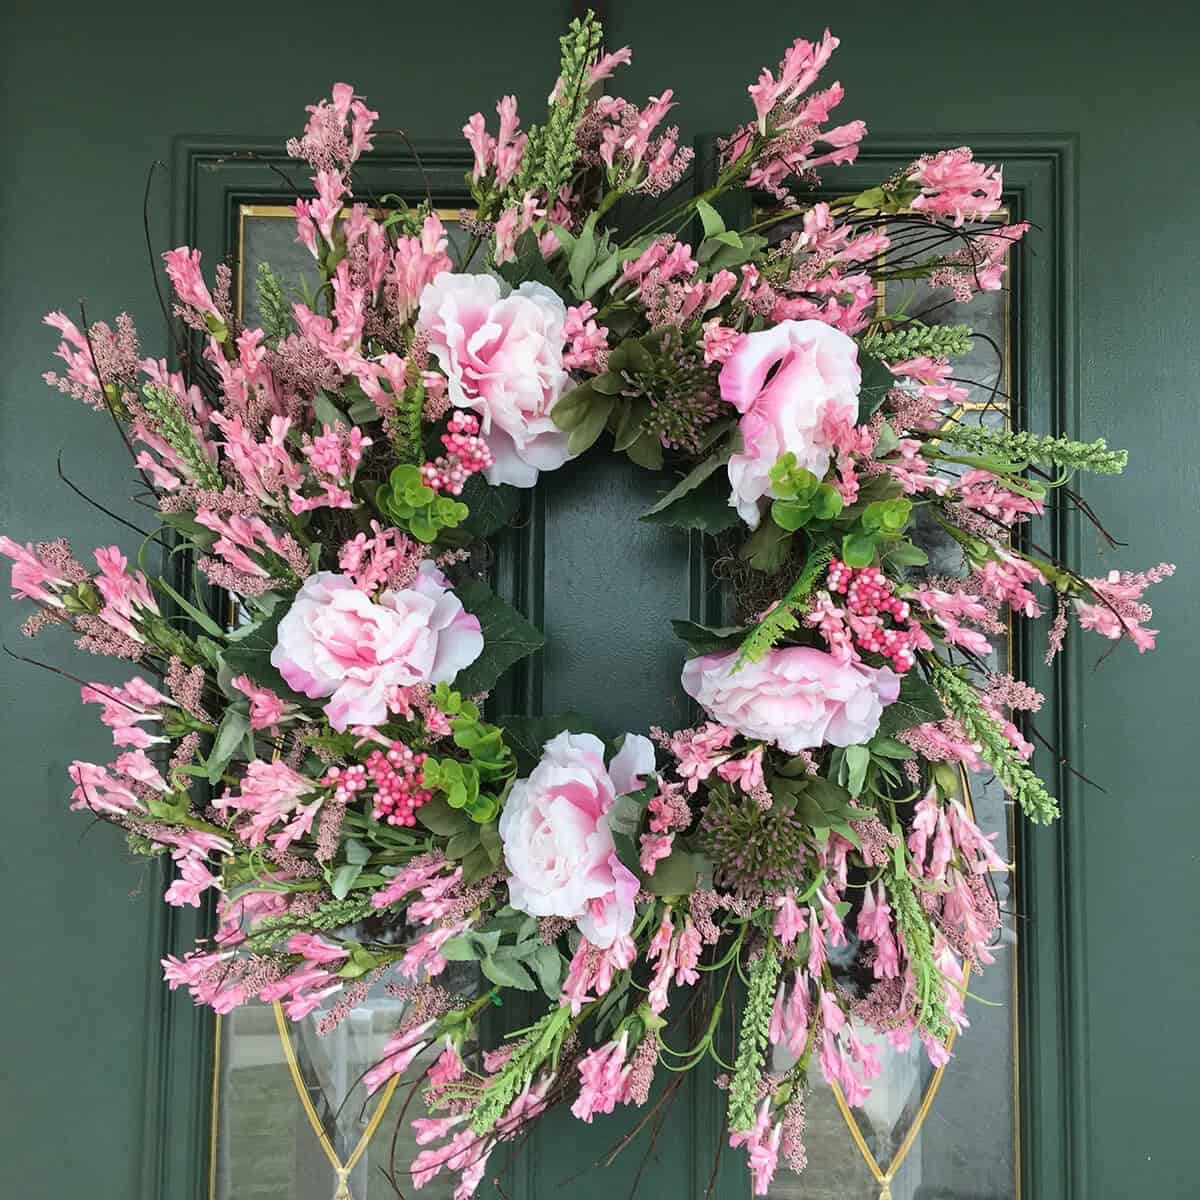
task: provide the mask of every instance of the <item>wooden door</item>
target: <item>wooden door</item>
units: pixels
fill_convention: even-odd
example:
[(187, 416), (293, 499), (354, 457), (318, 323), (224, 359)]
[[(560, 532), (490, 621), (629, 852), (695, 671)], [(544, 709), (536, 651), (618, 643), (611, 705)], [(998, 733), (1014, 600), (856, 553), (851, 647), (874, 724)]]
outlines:
[[(1167, 31), (1133, 26), (1114, 3), (1039, 5), (1022, 0), (985, 13), (867, 3), (842, 8), (614, 3), (607, 13), (611, 45), (633, 44), (636, 62), (620, 83), (632, 97), (674, 86), (686, 132), (726, 129), (745, 115), (745, 84), (795, 36), (835, 26), (847, 108), (873, 125), (861, 172), (873, 177), (927, 148), (968, 142), (1006, 167), (1007, 203), (1036, 224), (1011, 297), (1013, 390), (1026, 425), (1128, 445), (1134, 461), (1120, 484), (1089, 487), (1113, 529), (1136, 536), (1137, 565), (1191, 554), (1198, 488), (1192, 444), (1197, 167), (1190, 75), (1200, 21), (1181, 5), (1166, 5)], [(323, 10), (308, 21), (271, 0), (223, 21), (132, 0), (113, 12), (67, 0), (52, 11), (21, 1), (11, 10), (4, 52), (8, 84), (3, 427), (3, 524), (23, 537), (73, 536), (82, 547), (125, 537), (48, 478), (59, 447), (68, 473), (106, 502), (127, 493), (117, 439), (39, 384), (52, 343), (39, 316), (86, 294), (95, 317), (130, 308), (149, 340), (158, 329), (142, 244), (141, 193), (149, 159), (170, 159), (170, 213), (163, 179), (151, 191), (151, 230), (160, 246), (192, 241), (211, 255), (237, 252), (241, 205), (279, 203), (278, 183), (257, 154), (277, 154), (303, 106), (334, 78), (349, 78), (414, 138), (452, 139), (466, 114), (515, 89), (532, 107), (544, 94), (566, 5), (460, 4), (450, 11)], [(1077, 644), (1054, 672), (1034, 672), (1053, 702), (1043, 727), (1102, 794), (1040, 755), (1064, 799), (1065, 824), (1018, 841), (1017, 950), (1017, 1062), (982, 1059), (976, 1069), (1015, 1077), (1019, 1127), (982, 1122), (961, 1137), (1007, 1147), (1020, 1165), (1020, 1195), (1045, 1200), (1190, 1195), (1190, 1088), (1200, 1062), (1184, 1021), (1200, 978), (1200, 951), (1190, 914), (1200, 823), (1189, 780), (1196, 723), (1190, 633), (1197, 607), (1187, 565), (1157, 606), (1165, 651), (1135, 662), (1126, 648), (1094, 672), (1095, 651)], [(10, 822), (3, 853), (6, 924), (3, 1194), (201, 1199), (209, 1194), (214, 1030), (207, 1016), (163, 992), (154, 960), (195, 932), (158, 907), (159, 881), (141, 876), (104, 830), (86, 835), (65, 808), (65, 762), (101, 745), (101, 730), (76, 727), (71, 689), (9, 663), (1, 669)], [(656, 484), (599, 455), (538, 491), (525, 529), (502, 560), (504, 586), (548, 632), (547, 651), (511, 684), (513, 701), (549, 711), (569, 705), (597, 712), (612, 728), (672, 722), (681, 711), (667, 620), (707, 605), (698, 547), (633, 523)], [(577, 1173), (604, 1155), (622, 1127), (547, 1123), (504, 1186), (508, 1196), (627, 1194), (638, 1169), (638, 1150), (627, 1151), (606, 1175)], [(643, 1195), (703, 1196), (721, 1118), (706, 1086), (679, 1097), (642, 1179)], [(913, 1196), (959, 1200), (1016, 1195), (1016, 1175), (980, 1181), (966, 1164), (937, 1176), (933, 1152)], [(879, 1195), (836, 1112), (821, 1135), (847, 1165), (839, 1196)], [(461, 150), (449, 142), (425, 147), (440, 202), (460, 203)], [(927, 1111), (927, 1136), (946, 1139), (962, 1110), (947, 1084)], [(1075, 524), (1061, 519), (1050, 531), (1095, 569), (1109, 566)], [(714, 1195), (745, 1196), (742, 1166), (725, 1154)], [(382, 167), (414, 181), (411, 162), (399, 153)], [(992, 1010), (975, 1010), (973, 1034), (984, 1038)], [(14, 608), (4, 609), (5, 640), (17, 644)]]

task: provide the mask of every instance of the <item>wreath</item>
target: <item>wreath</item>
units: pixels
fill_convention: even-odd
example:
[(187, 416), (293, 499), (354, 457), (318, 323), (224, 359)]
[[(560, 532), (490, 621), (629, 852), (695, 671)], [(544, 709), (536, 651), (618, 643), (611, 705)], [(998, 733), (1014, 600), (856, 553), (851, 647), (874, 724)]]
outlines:
[[(142, 356), (128, 315), (109, 325), (49, 314), (66, 370), (46, 381), (116, 420), (159, 521), (132, 563), (116, 545), (95, 550), (93, 571), (62, 540), (25, 546), (0, 538), (17, 593), (38, 605), (26, 633), (67, 626), (82, 649), (143, 667), (123, 685), (83, 684), (119, 750), (112, 764), (72, 763), (72, 805), (123, 829), (134, 852), (171, 859), (167, 904), (215, 907), (212, 936), (164, 966), (167, 983), (223, 1014), (257, 997), (329, 1031), (382, 982), (409, 1004), (365, 1086), (423, 1090), (412, 1183), (457, 1171), (459, 1198), (475, 1192), (493, 1149), (560, 1100), (581, 1120), (648, 1101), (659, 1068), (721, 1070), (731, 1144), (746, 1147), (755, 1194), (765, 1195), (779, 1157), (802, 1168), (805, 1085), (813, 1069), (860, 1105), (881, 1066), (869, 1030), (944, 1062), (951, 1032), (963, 1026), (966, 970), (988, 962), (1000, 915), (989, 875), (1009, 868), (973, 818), (962, 772), (993, 773), (1029, 821), (1053, 820), (1057, 804), (1029, 764), (1036, 690), (989, 665), (989, 636), (1052, 605), (1049, 655), (1061, 648), (1069, 617), (1105, 638), (1154, 645), (1142, 592), (1173, 568), (1087, 578), (1035, 548), (1027, 532), (1049, 493), (1089, 515), (1070, 482), (1076, 471), (1120, 472), (1123, 452), (953, 416), (966, 393), (952, 363), (974, 345), (972, 330), (889, 308), (880, 283), (919, 279), (961, 301), (998, 288), (1026, 224), (1000, 224), (1002, 173), (958, 147), (922, 157), (875, 188), (821, 200), (816, 169), (854, 161), (865, 124), (831, 124), (841, 85), (815, 86), (838, 40), (798, 41), (748, 89), (754, 118), (721, 142), (713, 186), (689, 190), (692, 154), (669, 125), (670, 90), (640, 106), (600, 91), (630, 50), (606, 53), (592, 16), (571, 23), (545, 122), (521, 132), (514, 98), (500, 100), (495, 135), (479, 113), (466, 122), (473, 207), (455, 250), (431, 201), (371, 203), (353, 193), (355, 161), (372, 149), (377, 114), (345, 83), (315, 105), (288, 153), (313, 168), (313, 192), (295, 202), (297, 237), (312, 254), (320, 285), (297, 297), (264, 265), (257, 279), (261, 329), (235, 318), (227, 266), (207, 284), (196, 249), (165, 253), (179, 331), (174, 362)], [(727, 625), (675, 622), (688, 653), (681, 684), (704, 715), (693, 727), (603, 738), (579, 715), (498, 717), (484, 701), (507, 669), (541, 645), (541, 634), (488, 585), (487, 540), (512, 523), (541, 472), (563, 469), (599, 442), (667, 481), (645, 520), (707, 537), (729, 598)], [(483, 1015), (517, 991), (547, 998), (527, 1027), (488, 1046)], [(746, 189), (772, 198), (776, 210), (746, 228), (729, 225), (729, 198)], [(935, 533), (956, 550), (958, 572), (934, 574), (921, 542)], [(448, 986), (447, 964), (471, 961), (483, 982), (472, 991)]]

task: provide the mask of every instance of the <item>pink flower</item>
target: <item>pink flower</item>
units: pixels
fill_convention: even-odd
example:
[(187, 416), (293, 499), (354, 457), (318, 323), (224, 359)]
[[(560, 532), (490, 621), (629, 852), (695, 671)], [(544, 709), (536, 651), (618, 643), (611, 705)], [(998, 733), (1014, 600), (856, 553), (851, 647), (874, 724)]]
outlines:
[(482, 653), (483, 640), (478, 619), (466, 611), (439, 570), (427, 560), (410, 588), (385, 591), (376, 603), (345, 576), (323, 571), (307, 579), (280, 625), (271, 660), (290, 687), (313, 698), (331, 697), (324, 709), (334, 729), (343, 730), (353, 724), (372, 725), (387, 721), (387, 696), (390, 689), (420, 683), (448, 682)]
[(897, 699), (900, 679), (888, 668), (872, 668), (856, 663), (840, 663), (830, 655), (808, 646), (772, 650), (757, 663), (749, 663), (736, 670), (737, 651), (701, 656), (687, 661), (682, 672), (683, 688), (719, 722), (734, 727), (746, 737), (772, 742), (790, 754), (824, 745), (846, 746), (866, 742), (876, 733), (883, 708)]
[(921, 194), (912, 201), (912, 208), (936, 218), (940, 216), (952, 218), (953, 226), (961, 226), (965, 220), (983, 220), (997, 210), (1001, 202), (1002, 176), (1000, 168), (975, 162), (970, 147), (960, 147), (921, 157), (913, 164), (909, 178), (921, 187)]
[(628, 1034), (623, 1031), (618, 1038), (592, 1050), (581, 1060), (578, 1067), (581, 1085), (579, 1096), (572, 1105), (571, 1112), (577, 1118), (590, 1124), (595, 1113), (612, 1114), (616, 1104), (628, 1102), (627, 1083), (631, 1068), (625, 1064)]
[(562, 732), (544, 746), (542, 758), (529, 777), (516, 781), (504, 807), (499, 829), (509, 873), (510, 903), (518, 910), (536, 916), (558, 916), (574, 920), (591, 945), (603, 950), (631, 931), (638, 880), (618, 859), (607, 817), (618, 796), (637, 789), (654, 768), (654, 751), (647, 738), (632, 733), (606, 768), (603, 744), (594, 735)]
[(829, 466), (832, 448), (825, 435), (829, 415), (841, 415), (851, 422), (857, 419), (860, 378), (856, 345), (851, 338), (821, 321), (784, 321), (770, 329), (743, 336), (725, 362), (719, 378), (722, 398), (743, 413), (739, 426), (744, 448), (729, 459), (728, 470), (733, 492), (731, 503), (751, 529), (759, 525), (759, 499), (772, 494), (769, 472), (783, 453), (795, 453), (797, 464), (823, 478)]
[(182, 246), (163, 254), (168, 276), (180, 301), (194, 308), (206, 317), (210, 316), (223, 325), (223, 319), (214, 302), (200, 272), (201, 251)]
[(448, 378), (452, 403), (479, 412), (484, 437), (496, 460), (484, 473), (489, 482), (533, 487), (539, 471), (558, 469), (569, 457), (566, 434), (556, 427), (549, 413), (570, 381), (562, 361), (566, 310), (561, 300), (543, 285), (527, 281), (516, 291), (503, 296), (500, 282), (492, 276), (444, 273), (432, 281), (422, 293), (418, 326), (428, 336), (430, 348)]
[(270, 689), (258, 685), (245, 674), (234, 678), (230, 681), (232, 686), (246, 696), (250, 702), (249, 714), (251, 730), (274, 729), (291, 711), (295, 711), (296, 705), (285, 704), (275, 692)]
[[(303, 798), (315, 790), (315, 783), (288, 766), (282, 759), (269, 762), (257, 758), (249, 763), (238, 794), (227, 792), (212, 802), (216, 808), (230, 808), (250, 818), (248, 826), (240, 833), (251, 845), (261, 845), (273, 823), (284, 821), (294, 813)], [(309, 809), (309, 822), (315, 813), (317, 803)]]

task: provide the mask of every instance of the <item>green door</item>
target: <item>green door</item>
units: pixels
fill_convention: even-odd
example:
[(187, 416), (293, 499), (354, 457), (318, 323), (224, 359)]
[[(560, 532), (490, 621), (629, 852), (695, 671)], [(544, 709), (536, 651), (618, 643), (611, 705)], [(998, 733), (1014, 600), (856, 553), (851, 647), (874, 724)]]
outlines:
[[(1103, 553), (1064, 512), (1048, 532), (1081, 554), (1089, 572), (1181, 559), (1181, 575), (1157, 599), (1163, 650), (1137, 661), (1126, 646), (1095, 669), (1096, 650), (1078, 641), (1052, 673), (1038, 667), (1037, 645), (1022, 649), (1050, 702), (1040, 727), (1077, 770), (1106, 789), (1089, 788), (1039, 750), (1067, 812), (1060, 827), (1019, 836), (1011, 961), (1018, 994), (986, 992), (1002, 1009), (981, 1006), (938, 1094), (904, 1080), (862, 1140), (879, 1160), (922, 1118), (895, 1194), (930, 1200), (1100, 1200), (1193, 1195), (1195, 1170), (1187, 1141), (1200, 1056), (1187, 1023), (1200, 980), (1200, 946), (1191, 917), (1200, 827), (1188, 769), (1195, 728), (1192, 565), (1199, 480), (1193, 460), (1195, 260), (1194, 56), (1200, 18), (1176, 4), (1167, 31), (1136, 26), (1117, 4), (1010, 5), (985, 11), (865, 3), (832, 8), (610, 2), (608, 44), (635, 48), (619, 89), (634, 98), (674, 87), (685, 136), (727, 129), (747, 115), (745, 87), (795, 37), (834, 27), (846, 110), (872, 126), (859, 176), (878, 177), (923, 150), (967, 142), (1005, 166), (1008, 205), (1035, 225), (1008, 301), (1017, 421), (1130, 448), (1132, 465), (1119, 484), (1089, 483), (1087, 495), (1137, 562)], [(129, 0), (113, 9), (67, 1), (53, 8), (18, 0), (7, 11), (3, 407), (0, 525), (20, 540), (69, 536), (80, 548), (139, 540), (52, 480), (56, 452), (81, 488), (136, 522), (120, 442), (89, 413), (42, 388), (53, 340), (39, 317), (86, 296), (92, 320), (129, 308), (154, 353), (165, 352), (143, 241), (142, 190), (151, 160), (168, 162), (150, 190), (149, 220), (156, 249), (191, 241), (209, 257), (240, 253), (244, 210), (280, 203), (285, 190), (270, 167), (307, 103), (344, 78), (415, 140), (438, 203), (462, 202), (462, 119), (514, 90), (532, 112), (547, 92), (565, 3), (337, 9), (267, 3), (220, 15)], [(0, 1196), (204, 1200), (211, 1170), (268, 1151), (213, 1140), (215, 1032), (210, 1017), (163, 989), (154, 960), (191, 939), (190, 919), (160, 907), (161, 882), (128, 860), (118, 839), (66, 812), (66, 762), (105, 751), (99, 724), (77, 721), (73, 684), (8, 660), (1, 673), (10, 824), (2, 843), (6, 943)], [(547, 650), (510, 684), (512, 702), (545, 712), (572, 706), (598, 714), (612, 730), (678, 722), (684, 715), (668, 621), (712, 605), (700, 547), (634, 522), (657, 485), (601, 454), (538, 489), (527, 522), (500, 561), (501, 585), (547, 630)], [(500, 1181), (505, 1197), (624, 1195), (639, 1181), (644, 1196), (746, 1196), (744, 1165), (727, 1150), (713, 1171), (722, 1113), (706, 1081), (679, 1089), (643, 1170), (639, 1145), (624, 1151), (605, 1175), (593, 1167), (644, 1112), (587, 1127), (553, 1116)], [(774, 1195), (877, 1197), (881, 1188), (832, 1101), (811, 1119), (812, 1175), (779, 1183)], [(388, 190), (421, 190), (423, 176), (396, 138), (383, 156)], [(44, 638), (36, 655), (92, 679), (98, 667)], [(0, 612), (5, 643), (24, 653), (15, 605)], [(234, 1173), (217, 1190), (229, 1198), (281, 1196), (240, 1187)]]

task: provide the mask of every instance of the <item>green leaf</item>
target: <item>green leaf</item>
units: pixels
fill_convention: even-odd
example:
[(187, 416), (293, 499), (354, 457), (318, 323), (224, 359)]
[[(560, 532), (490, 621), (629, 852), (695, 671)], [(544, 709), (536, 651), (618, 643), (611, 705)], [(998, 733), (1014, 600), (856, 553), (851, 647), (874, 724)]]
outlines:
[(469, 514), (460, 526), (475, 538), (486, 539), (511, 523), (519, 508), (521, 499), (521, 490), (506, 484), (491, 485), (479, 474), (473, 474), (467, 481), (459, 499), (468, 506)]
[(883, 556), (889, 563), (896, 567), (924, 566), (928, 564), (928, 556), (924, 550), (910, 542), (905, 540), (901, 540), (890, 547)]
[(496, 595), (482, 580), (470, 579), (457, 585), (454, 590), (466, 609), (476, 615), (481, 624), (484, 641), (484, 648), (479, 659), (459, 673), (454, 682), (455, 688), (464, 695), (471, 695), (491, 690), (504, 671), (521, 659), (538, 650), (544, 643), (544, 636), (519, 613)]
[(697, 201), (695, 206), (697, 214), (701, 221), (704, 238), (713, 238), (717, 235), (725, 232), (725, 223), (719, 212), (709, 203), (702, 199)]
[(496, 822), (488, 822), (479, 827), (480, 844), (487, 853), (492, 865), (499, 865), (503, 856), (503, 849)]
[(860, 425), (866, 423), (882, 404), (887, 394), (896, 384), (895, 378), (882, 360), (860, 350), (859, 355), (859, 363), (862, 376), (859, 393), (859, 408), (857, 421)]
[(620, 268), (622, 260), (615, 254), (610, 254), (598, 261), (588, 273), (584, 281), (581, 294), (583, 299), (590, 299), (598, 291), (612, 282)]
[(447, 858), (454, 860), (463, 859), (480, 845), (480, 839), (477, 826), (472, 825), (449, 838), (445, 851)]
[(470, 817), (459, 809), (453, 809), (441, 796), (436, 796), (415, 809), (415, 816), (422, 825), (437, 835), (449, 838), (467, 829), (471, 823)]
[(212, 749), (206, 761), (208, 782), (215, 785), (221, 777), (226, 766), (250, 729), (249, 718), (236, 708), (228, 707), (225, 712), (217, 731)]
[(859, 532), (852, 532), (844, 535), (842, 543), (842, 559), (849, 566), (857, 568), (869, 566), (875, 559), (876, 538), (871, 534)]
[(467, 934), (454, 937), (450, 939), (440, 948), (439, 953), (446, 961), (453, 962), (475, 961), (479, 956), (474, 946), (471, 936)]
[(727, 463), (733, 448), (727, 444), (695, 467), (640, 517), (642, 521), (669, 525), (680, 528), (697, 528), (712, 533), (728, 528), (737, 523), (738, 517), (735, 509), (728, 504), (729, 492), (723, 477), (717, 474)]
[(915, 752), (906, 745), (889, 737), (877, 735), (868, 743), (871, 754), (876, 756), (895, 760), (906, 761), (916, 757)]
[(551, 410), (550, 415), (556, 426), (563, 431), (571, 431), (583, 420), (594, 401), (597, 394), (594, 380), (590, 380), (563, 394)]
[(645, 877), (645, 885), (653, 894), (663, 896), (686, 895), (694, 890), (700, 867), (700, 857), (688, 851), (678, 849), (657, 863), (653, 874)]
[(914, 726), (943, 719), (945, 710), (934, 689), (919, 676), (914, 669), (906, 673), (902, 679), (899, 697), (895, 702), (884, 709), (876, 736), (891, 737)]
[(638, 438), (626, 448), (625, 452), (628, 458), (636, 465), (648, 470), (655, 471), (661, 470), (663, 466), (663, 451), (660, 439), (650, 432), (644, 430)]
[(521, 964), (513, 960), (498, 960), (490, 956), (481, 960), (481, 971), (491, 982), (503, 987), (510, 987), (528, 991), (536, 990), (534, 980)]
[(644, 397), (636, 397), (626, 402), (621, 406), (619, 418), (614, 429), (614, 451), (625, 452), (642, 434), (642, 424), (650, 410), (649, 400)]
[(848, 770), (848, 790), (851, 796), (856, 797), (861, 794), (865, 783), (867, 770), (870, 763), (870, 752), (866, 746), (857, 744), (845, 747), (845, 759)]
[(547, 997), (552, 1000), (558, 999), (563, 972), (563, 962), (562, 957), (556, 947), (543, 945), (532, 955), (531, 962), (537, 975), (538, 983)]
[(811, 777), (801, 782), (804, 788), (796, 793), (796, 816), (803, 822), (816, 828), (828, 828), (840, 823), (845, 823), (854, 813), (849, 791), (822, 777)]
[(187, 600), (161, 577), (150, 576), (154, 588), (169, 596), (202, 630), (214, 637), (224, 638), (224, 630), (208, 615)]
[(346, 416), (329, 398), (324, 392), (318, 389), (315, 393), (313, 400), (313, 412), (315, 420), (322, 424), (332, 427), (338, 424), (345, 426), (350, 424)]
[(568, 450), (573, 455), (583, 454), (599, 437), (606, 425), (616, 400), (611, 396), (597, 394), (580, 421), (571, 429), (568, 439)]
[(713, 627), (682, 619), (673, 619), (671, 623), (676, 636), (687, 645), (689, 654), (693, 656), (717, 652), (733, 648), (740, 644), (750, 630), (748, 626)]
[(363, 865), (368, 862), (371, 854), (371, 848), (357, 838), (351, 838), (346, 841), (345, 857), (348, 863)]
[(463, 877), (462, 882), (464, 886), (468, 886), (479, 881), (494, 871), (494, 866), (486, 850), (482, 846), (478, 846), (462, 861)]
[(341, 900), (346, 897), (361, 874), (363, 869), (362, 864), (352, 863), (347, 863), (335, 868), (330, 879), (330, 889), (335, 899)]
[(574, 711), (566, 711), (561, 713), (538, 716), (507, 716), (499, 718), (496, 723), (504, 729), (505, 740), (517, 757), (519, 775), (526, 776), (540, 760), (545, 743), (564, 731), (600, 734), (589, 717)]
[(742, 547), (739, 553), (741, 558), (749, 562), (754, 569), (769, 574), (779, 570), (787, 560), (791, 549), (792, 534), (776, 525), (773, 519), (761, 521), (760, 525)]

